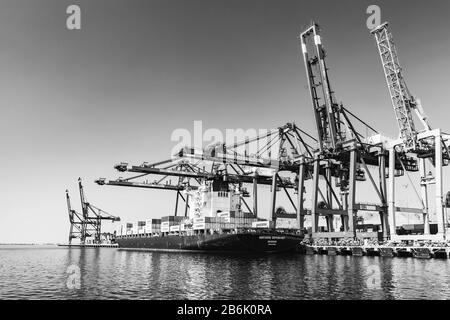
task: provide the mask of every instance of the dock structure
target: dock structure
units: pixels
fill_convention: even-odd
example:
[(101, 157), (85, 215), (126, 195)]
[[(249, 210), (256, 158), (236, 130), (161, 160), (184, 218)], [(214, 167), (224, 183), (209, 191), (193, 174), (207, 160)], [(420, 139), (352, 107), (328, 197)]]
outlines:
[(369, 256), (392, 257), (412, 257), (422, 259), (438, 258), (439, 259), (446, 259), (450, 257), (450, 247), (437, 247), (409, 246), (393, 246), (385, 245), (379, 246), (375, 245), (361, 246), (350, 246), (328, 245), (305, 245), (302, 251), (307, 255), (319, 254), (333, 256), (337, 255), (350, 256)]
[(116, 243), (87, 243), (83, 244), (79, 243), (80, 244), (59, 244), (57, 245), (61, 247), (78, 248), (118, 248), (118, 244)]

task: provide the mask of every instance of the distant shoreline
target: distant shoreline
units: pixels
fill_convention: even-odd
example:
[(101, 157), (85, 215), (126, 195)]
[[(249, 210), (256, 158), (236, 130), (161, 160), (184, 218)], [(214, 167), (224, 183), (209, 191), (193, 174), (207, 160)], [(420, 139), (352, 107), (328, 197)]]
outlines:
[(5, 245), (56, 245), (56, 243), (0, 243), (0, 246)]

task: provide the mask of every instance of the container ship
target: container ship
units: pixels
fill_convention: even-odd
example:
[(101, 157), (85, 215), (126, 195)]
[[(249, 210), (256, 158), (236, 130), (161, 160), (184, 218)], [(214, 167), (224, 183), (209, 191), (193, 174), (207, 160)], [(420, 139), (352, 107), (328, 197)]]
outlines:
[(297, 250), (303, 238), (298, 229), (296, 215), (280, 215), (273, 221), (266, 220), (256, 217), (250, 213), (243, 212), (241, 208), (241, 198), (243, 190), (229, 190), (228, 182), (216, 181), (205, 182), (195, 190), (183, 190), (189, 200), (189, 204), (186, 208), (185, 216), (164, 216), (159, 219), (150, 219), (143, 221), (128, 222), (119, 226), (116, 231), (116, 241), (120, 249), (163, 251), (196, 251), (219, 252), (243, 252), (266, 253), (288, 252)]

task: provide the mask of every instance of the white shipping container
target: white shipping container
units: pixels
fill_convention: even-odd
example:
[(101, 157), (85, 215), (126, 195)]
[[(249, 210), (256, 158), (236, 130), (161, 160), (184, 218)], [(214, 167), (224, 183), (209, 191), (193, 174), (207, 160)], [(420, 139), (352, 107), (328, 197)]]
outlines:
[(199, 218), (194, 218), (193, 221), (194, 224), (201, 223), (205, 223), (205, 217), (201, 217)]
[(161, 223), (161, 227), (169, 227), (170, 223), (169, 221), (166, 221)]
[(193, 229), (196, 230), (204, 230), (206, 227), (205, 223), (194, 223), (193, 225)]
[(169, 226), (162, 226), (161, 228), (161, 232), (169, 232), (170, 230)]
[(170, 229), (169, 227), (170, 232), (176, 232), (180, 231), (180, 226), (178, 225), (174, 225), (176, 226), (170, 226)]
[(298, 224), (297, 219), (287, 218), (277, 218), (276, 221), (276, 228), (281, 229), (298, 229)]
[(217, 217), (222, 218), (230, 218), (230, 213), (228, 212), (218, 212), (217, 215)]
[(252, 222), (252, 227), (255, 228), (270, 228), (270, 222), (272, 221), (258, 221), (256, 222)]

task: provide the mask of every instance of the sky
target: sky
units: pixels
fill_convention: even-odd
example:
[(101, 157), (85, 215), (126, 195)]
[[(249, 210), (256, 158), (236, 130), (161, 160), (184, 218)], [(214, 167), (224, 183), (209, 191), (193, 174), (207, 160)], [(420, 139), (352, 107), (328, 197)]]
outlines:
[[(306, 131), (314, 134), (313, 115), (297, 36), (314, 20), (320, 24), (333, 88), (339, 101), (387, 136), (396, 136), (398, 132), (374, 40), (366, 26), (366, 8), (372, 4), (380, 5), (382, 20), (390, 21), (409, 89), (420, 98), (433, 126), (450, 132), (448, 121), (450, 111), (445, 93), (450, 92), (450, 31), (449, 19), (450, 2), (438, 0), (420, 1), (356, 1), (158, 0), (139, 1), (111, 0), (72, 1), (60, 0), (0, 0), (0, 163), (3, 170), (0, 180), (0, 242), (66, 242), (69, 226), (64, 189), (69, 188), (75, 209), (80, 210), (77, 183), (78, 176), (83, 179), (88, 201), (126, 221), (164, 216), (173, 213), (174, 194), (161, 191), (95, 185), (94, 180), (100, 177), (114, 179), (120, 176), (112, 166), (121, 161), (138, 164), (168, 159), (175, 143), (169, 139), (176, 128), (193, 129), (193, 122), (201, 119), (204, 128), (273, 128), (292, 121)], [(81, 30), (68, 30), (66, 9), (71, 3), (81, 7)]]

